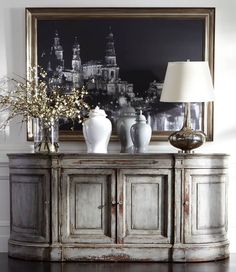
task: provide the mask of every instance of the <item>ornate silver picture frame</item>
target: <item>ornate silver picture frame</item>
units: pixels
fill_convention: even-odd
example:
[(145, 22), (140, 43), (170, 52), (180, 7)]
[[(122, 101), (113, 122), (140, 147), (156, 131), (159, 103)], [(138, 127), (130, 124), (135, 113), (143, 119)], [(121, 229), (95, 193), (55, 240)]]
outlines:
[[(96, 82), (89, 85), (88, 103), (93, 107), (98, 105), (106, 111), (113, 124), (113, 130), (112, 139), (117, 140), (115, 125), (122, 107), (128, 104), (137, 110), (142, 109), (152, 127), (153, 132), (152, 140), (166, 140), (171, 132), (181, 126), (183, 114), (181, 104), (160, 103), (159, 99), (168, 61), (207, 60), (213, 77), (214, 75), (214, 30), (215, 8), (26, 8), (26, 39), (27, 67), (39, 65), (49, 72), (49, 76), (63, 85), (65, 90), (69, 92), (71, 86), (80, 86), (93, 77)], [(209, 141), (213, 141), (213, 102), (195, 104), (193, 115), (195, 128), (204, 131)], [(60, 140), (82, 140), (81, 126), (76, 127), (73, 131), (63, 122), (60, 129)], [(32, 125), (29, 121), (27, 130), (28, 140), (32, 139)]]

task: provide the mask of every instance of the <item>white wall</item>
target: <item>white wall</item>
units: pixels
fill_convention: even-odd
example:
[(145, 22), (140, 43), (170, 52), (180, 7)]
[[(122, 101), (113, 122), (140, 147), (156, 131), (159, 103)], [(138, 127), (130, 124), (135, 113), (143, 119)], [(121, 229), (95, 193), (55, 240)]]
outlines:
[[(234, 99), (236, 90), (236, 15), (235, 17), (236, 4), (236, 0), (229, 0), (225, 1), (219, 0), (127, 0), (97, 0), (96, 1), (89, 0), (5, 0), (0, 0), (0, 77), (4, 75), (15, 73), (21, 75), (25, 72), (25, 27), (24, 8), (27, 7), (125, 7), (216, 7), (216, 13), (215, 54), (215, 93), (216, 97), (215, 106), (215, 115), (214, 142), (205, 144), (198, 152), (211, 152), (213, 153), (222, 152), (231, 154), (230, 167), (229, 204), (229, 238), (231, 243), (230, 248), (231, 252), (236, 252), (236, 215), (235, 211), (236, 203), (236, 184), (234, 181), (236, 177), (236, 136), (236, 108)], [(25, 127), (21, 125), (20, 120), (14, 120), (4, 134), (0, 131), (0, 251), (7, 251), (7, 240), (9, 236), (9, 195), (8, 174), (6, 153), (11, 152), (25, 152), (32, 151), (32, 146), (30, 142), (26, 142), (26, 132)], [(65, 143), (61, 144), (61, 151), (85, 151), (85, 145), (77, 143)], [(176, 151), (167, 143), (152, 143), (152, 151), (161, 152), (169, 152)], [(111, 144), (108, 151), (119, 151), (119, 145), (117, 144)]]

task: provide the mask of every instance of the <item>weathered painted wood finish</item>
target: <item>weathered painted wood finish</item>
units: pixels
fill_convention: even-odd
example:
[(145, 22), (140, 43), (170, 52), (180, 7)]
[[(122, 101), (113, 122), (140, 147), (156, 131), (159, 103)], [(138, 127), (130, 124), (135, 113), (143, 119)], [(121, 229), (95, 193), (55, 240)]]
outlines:
[(171, 243), (171, 222), (170, 222), (172, 210), (172, 204), (172, 169), (138, 169), (134, 171), (133, 169), (124, 169), (119, 171), (118, 188), (118, 202), (122, 202), (122, 205), (119, 205), (118, 222), (118, 237), (120, 243), (150, 243), (148, 244), (157, 243)]
[(123, 154), (62, 154), (50, 155), (28, 154), (9, 154), (10, 166), (11, 224), (11, 235), (9, 241), (9, 256), (30, 260), (69, 261), (90, 261), (94, 260), (111, 261), (204, 261), (221, 259), (228, 257), (227, 224), (227, 162), (228, 156), (223, 154), (140, 154), (135, 155)]
[(12, 169), (10, 172), (10, 189), (11, 193), (10, 197), (11, 201), (11, 235), (12, 239), (20, 241), (49, 242), (49, 230), (50, 226), (49, 222), (50, 208), (50, 173), (48, 169), (25, 169), (24, 171), (16, 169)]
[(116, 211), (112, 205), (115, 201), (115, 171), (107, 169), (91, 169), (91, 171), (80, 169), (66, 169), (62, 174), (61, 184), (62, 206), (62, 211), (61, 216), (62, 220), (61, 225), (61, 237), (63, 243), (115, 243), (115, 229)]

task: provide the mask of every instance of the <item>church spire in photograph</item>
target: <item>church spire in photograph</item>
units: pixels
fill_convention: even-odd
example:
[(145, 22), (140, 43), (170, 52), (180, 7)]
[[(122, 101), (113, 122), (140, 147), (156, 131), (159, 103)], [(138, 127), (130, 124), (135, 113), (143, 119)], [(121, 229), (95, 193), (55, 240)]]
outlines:
[(54, 51), (57, 58), (57, 60), (63, 61), (63, 48), (60, 43), (60, 39), (57, 29), (55, 32), (54, 38), (54, 42), (52, 48), (53, 52)]
[(72, 60), (72, 67), (73, 71), (79, 71), (81, 70), (81, 66), (80, 49), (80, 45), (79, 45), (77, 36), (75, 36), (74, 44), (73, 45), (72, 49), (73, 53)]
[(54, 66), (52, 67), (57, 67), (59, 69), (64, 69), (64, 63), (63, 48), (61, 44), (60, 43), (60, 38), (57, 30), (56, 29), (53, 40), (53, 45), (52, 43), (50, 54), (51, 63), (50, 65)]
[(117, 66), (116, 60), (116, 56), (114, 42), (114, 36), (112, 32), (111, 27), (109, 27), (109, 33), (106, 37), (106, 47), (105, 62), (106, 66)]

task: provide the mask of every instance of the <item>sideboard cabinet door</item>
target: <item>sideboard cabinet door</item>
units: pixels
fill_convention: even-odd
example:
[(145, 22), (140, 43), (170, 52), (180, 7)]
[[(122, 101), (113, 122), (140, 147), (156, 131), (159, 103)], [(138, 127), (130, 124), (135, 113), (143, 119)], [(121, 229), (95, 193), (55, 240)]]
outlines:
[(115, 172), (111, 169), (63, 169), (62, 180), (61, 178), (62, 196), (62, 215), (61, 238), (63, 243), (68, 243), (72, 242), (77, 243), (114, 243), (115, 241), (116, 205), (112, 205), (115, 201)]
[(186, 169), (185, 174), (183, 207), (184, 213), (184, 243), (198, 243), (217, 242), (227, 240), (226, 233), (227, 235), (227, 173), (225, 169)]
[(49, 242), (49, 228), (50, 196), (50, 170), (44, 169), (11, 169), (10, 176), (10, 189), (11, 221), (11, 234), (10, 239), (19, 241), (40, 242)]
[(117, 190), (118, 198), (118, 243), (139, 243), (143, 244), (146, 243), (152, 244), (163, 243), (170, 243), (171, 239), (171, 226), (172, 188), (172, 171), (168, 169), (125, 169), (120, 171), (118, 177), (118, 192)]

